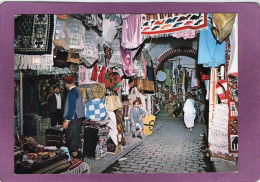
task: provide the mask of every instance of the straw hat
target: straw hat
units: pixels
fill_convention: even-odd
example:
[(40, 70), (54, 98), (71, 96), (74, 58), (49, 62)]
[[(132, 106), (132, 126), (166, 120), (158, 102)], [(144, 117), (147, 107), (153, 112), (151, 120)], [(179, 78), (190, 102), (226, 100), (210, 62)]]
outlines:
[(104, 85), (100, 83), (96, 83), (92, 85), (91, 88), (90, 93), (91, 91), (91, 96), (94, 98), (103, 98), (106, 92), (106, 89)]

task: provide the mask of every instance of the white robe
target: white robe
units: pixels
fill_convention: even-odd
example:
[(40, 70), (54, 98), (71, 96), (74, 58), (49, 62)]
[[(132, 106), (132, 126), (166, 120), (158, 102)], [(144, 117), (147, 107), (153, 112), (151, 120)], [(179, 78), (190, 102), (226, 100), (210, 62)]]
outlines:
[(194, 125), (194, 120), (196, 115), (196, 111), (194, 106), (191, 100), (192, 99), (187, 99), (185, 103), (183, 108), (184, 114), (184, 122), (187, 128), (193, 127)]

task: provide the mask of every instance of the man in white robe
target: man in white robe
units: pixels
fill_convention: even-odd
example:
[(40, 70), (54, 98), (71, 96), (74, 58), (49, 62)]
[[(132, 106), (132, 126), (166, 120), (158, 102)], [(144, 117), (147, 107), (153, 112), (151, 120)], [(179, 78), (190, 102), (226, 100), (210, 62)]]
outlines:
[(187, 126), (188, 131), (192, 131), (192, 127), (194, 126), (194, 120), (196, 116), (196, 110), (190, 98), (190, 96), (188, 96), (183, 108), (184, 114), (184, 121), (186, 128)]

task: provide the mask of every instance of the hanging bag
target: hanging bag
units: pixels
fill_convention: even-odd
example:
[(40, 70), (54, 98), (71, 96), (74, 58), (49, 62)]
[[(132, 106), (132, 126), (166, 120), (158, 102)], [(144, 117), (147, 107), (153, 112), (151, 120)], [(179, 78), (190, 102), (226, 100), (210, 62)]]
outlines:
[(236, 13), (213, 13), (213, 22), (212, 31), (216, 39), (219, 43), (222, 43), (226, 38), (226, 37), (230, 35), (235, 19), (236, 15)]
[(137, 87), (139, 90), (148, 91), (154, 91), (154, 82), (149, 80), (138, 80), (137, 83)]
[(107, 110), (110, 111), (114, 111), (120, 108), (122, 108), (122, 103), (119, 97), (120, 96), (117, 96), (113, 94), (113, 95), (106, 96), (105, 102)]

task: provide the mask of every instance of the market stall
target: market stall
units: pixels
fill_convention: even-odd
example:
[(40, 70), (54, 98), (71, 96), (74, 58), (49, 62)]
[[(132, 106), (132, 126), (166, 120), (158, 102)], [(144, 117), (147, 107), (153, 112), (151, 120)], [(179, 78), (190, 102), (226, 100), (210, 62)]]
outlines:
[[(195, 14), (173, 14), (83, 14), (61, 15), (19, 15), (15, 16), (15, 116), (15, 131), (17, 135), (15, 152), (20, 154), (15, 163), (16, 173), (89, 173), (89, 166), (83, 158), (91, 158), (97, 160), (104, 158), (108, 154), (117, 155), (126, 144), (126, 136), (132, 134), (130, 130), (132, 123), (130, 116), (130, 111), (135, 100), (146, 115), (143, 120), (144, 127), (143, 134), (152, 134), (153, 128), (156, 122), (156, 114), (163, 109), (167, 110), (169, 116), (175, 118), (183, 116), (183, 106), (187, 96), (191, 96), (194, 101), (194, 106), (198, 111), (200, 101), (206, 104), (209, 113), (205, 112), (209, 136), (208, 140), (212, 157), (230, 156), (230, 153), (237, 153), (238, 148), (237, 121), (237, 35), (236, 26), (231, 25), (232, 32), (224, 37), (214, 14), (201, 13)], [(61, 125), (53, 125), (53, 115), (50, 111), (50, 96), (54, 94), (55, 88), (59, 87), (59, 92), (65, 99), (68, 92), (65, 88), (63, 80), (64, 76), (72, 76), (76, 81), (76, 85), (83, 98), (85, 118), (81, 124), (80, 145), (81, 159), (72, 158), (69, 154), (64, 137), (65, 133)], [(223, 141), (228, 150), (222, 151), (217, 149), (220, 136), (216, 130), (221, 127), (224, 134)], [(23, 147), (29, 144), (34, 150), (26, 151)], [(226, 113), (222, 118), (218, 118), (220, 112)], [(37, 136), (45, 135), (43, 140)], [(230, 22), (236, 17), (231, 15)], [(212, 31), (219, 32), (213, 36)], [(22, 142), (21, 137), (26, 137)], [(222, 102), (218, 102), (218, 96)]]

